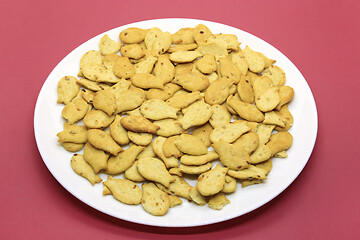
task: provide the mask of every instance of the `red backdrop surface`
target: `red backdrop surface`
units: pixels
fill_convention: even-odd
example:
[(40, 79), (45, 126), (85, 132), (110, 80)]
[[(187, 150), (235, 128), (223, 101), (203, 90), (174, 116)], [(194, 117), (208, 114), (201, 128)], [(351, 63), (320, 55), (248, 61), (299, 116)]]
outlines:
[[(319, 0), (273, 1), (190, 1), (186, 0), (178, 1), (38, 1), (22, 0), (12, 1), (2, 0), (0, 11), (0, 57), (2, 91), (0, 95), (1, 111), (0, 123), (1, 129), (0, 142), (2, 169), (1, 175), (2, 183), (0, 194), (0, 239), (26, 239), (33, 237), (39, 239), (113, 239), (167, 239), (171, 238), (215, 239), (324, 239), (353, 238), (360, 235), (360, 188), (358, 182), (359, 164), (359, 95), (360, 83), (356, 69), (359, 63), (360, 48), (358, 43), (360, 35), (359, 2), (354, 0), (332, 1)], [(221, 223), (191, 228), (163, 228), (146, 226), (119, 220), (101, 213), (82, 203), (65, 190), (52, 176), (43, 162), (37, 148), (34, 136), (33, 123), (34, 109), (38, 93), (47, 77), (60, 60), (80, 44), (106, 30), (137, 21), (168, 17), (195, 18), (218, 22), (233, 26), (258, 36), (282, 51), (301, 71), (313, 92), (317, 106), (319, 118), (319, 128), (317, 140), (313, 153), (304, 170), (290, 187), (266, 205), (246, 215)]]

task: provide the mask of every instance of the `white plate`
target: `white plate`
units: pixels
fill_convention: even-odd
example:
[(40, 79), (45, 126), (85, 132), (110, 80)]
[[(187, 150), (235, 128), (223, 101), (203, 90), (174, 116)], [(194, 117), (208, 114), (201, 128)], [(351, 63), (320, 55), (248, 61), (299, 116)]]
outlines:
[[(37, 100), (34, 117), (34, 125), (35, 135), (39, 151), (48, 169), (64, 188), (83, 202), (100, 211), (120, 219), (148, 225), (172, 227), (197, 226), (209, 224), (223, 221), (243, 215), (267, 203), (283, 191), (295, 180), (306, 164), (314, 147), (317, 133), (317, 112), (315, 102), (309, 86), (300, 72), (288, 58), (268, 43), (248, 33), (230, 26), (207, 21), (190, 19), (157, 19), (130, 24), (116, 28), (101, 34), (85, 42), (65, 57), (53, 70), (44, 83)], [(295, 89), (295, 97), (289, 106), (294, 118), (294, 124), (290, 131), (294, 138), (293, 146), (288, 151), (288, 159), (274, 159), (273, 168), (265, 184), (253, 185), (242, 189), (239, 183), (236, 193), (227, 196), (232, 203), (227, 205), (220, 211), (216, 211), (204, 206), (198, 206), (185, 200), (182, 205), (172, 208), (165, 216), (155, 217), (145, 212), (141, 205), (131, 206), (120, 203), (111, 196), (102, 197), (102, 183), (91, 186), (87, 180), (74, 173), (70, 165), (70, 159), (73, 154), (64, 150), (58, 142), (56, 134), (63, 129), (63, 120), (61, 116), (62, 105), (57, 103), (57, 83), (65, 75), (77, 75), (81, 56), (89, 50), (98, 50), (98, 44), (101, 37), (106, 33), (113, 39), (118, 39), (118, 34), (124, 29), (130, 27), (138, 27), (147, 29), (153, 27), (158, 27), (164, 31), (174, 32), (183, 27), (193, 27), (201, 23), (207, 25), (213, 33), (229, 33), (237, 35), (242, 47), (248, 45), (254, 50), (260, 51), (270, 58), (275, 59), (277, 65), (285, 71), (287, 78), (286, 84)], [(104, 180), (106, 175), (101, 175)]]

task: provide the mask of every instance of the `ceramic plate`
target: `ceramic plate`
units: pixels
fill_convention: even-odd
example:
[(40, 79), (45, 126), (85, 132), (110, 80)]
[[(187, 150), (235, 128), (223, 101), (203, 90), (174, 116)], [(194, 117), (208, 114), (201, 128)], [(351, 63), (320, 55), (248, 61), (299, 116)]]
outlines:
[[(243, 215), (267, 203), (287, 188), (298, 176), (308, 161), (315, 143), (317, 132), (317, 111), (312, 93), (305, 79), (293, 63), (283, 54), (268, 43), (253, 35), (233, 27), (218, 23), (192, 19), (158, 19), (138, 22), (119, 27), (100, 34), (82, 44), (65, 57), (53, 70), (46, 80), (39, 94), (36, 105), (34, 117), (34, 128), (37, 145), (44, 162), (51, 173), (66, 190), (88, 205), (102, 212), (117, 218), (141, 224), (169, 227), (199, 226), (223, 221)], [(214, 33), (222, 33), (235, 34), (241, 43), (242, 49), (246, 44), (252, 49), (261, 52), (270, 58), (276, 60), (276, 65), (280, 67), (285, 71), (287, 79), (286, 85), (293, 87), (295, 91), (295, 97), (289, 105), (289, 109), (294, 116), (294, 123), (290, 131), (294, 138), (293, 145), (287, 152), (289, 157), (285, 159), (273, 159), (273, 168), (264, 184), (254, 185), (243, 188), (238, 184), (236, 192), (227, 196), (231, 203), (227, 205), (220, 211), (213, 210), (206, 206), (199, 206), (184, 199), (182, 205), (170, 209), (166, 215), (161, 217), (155, 217), (145, 212), (141, 205), (133, 206), (123, 204), (117, 201), (111, 196), (102, 196), (102, 184), (91, 185), (87, 180), (79, 176), (71, 169), (70, 162), (72, 154), (64, 150), (58, 142), (57, 133), (63, 130), (64, 121), (61, 116), (63, 105), (57, 103), (57, 83), (63, 76), (68, 75), (76, 76), (79, 69), (79, 62), (82, 55), (90, 50), (98, 50), (98, 44), (101, 37), (106, 33), (113, 39), (117, 39), (120, 32), (129, 27), (137, 27), (146, 29), (157, 27), (164, 31), (174, 33), (182, 27), (194, 27), (200, 23), (205, 24)], [(105, 180), (106, 175), (99, 175)], [(195, 184), (191, 180), (189, 184)]]

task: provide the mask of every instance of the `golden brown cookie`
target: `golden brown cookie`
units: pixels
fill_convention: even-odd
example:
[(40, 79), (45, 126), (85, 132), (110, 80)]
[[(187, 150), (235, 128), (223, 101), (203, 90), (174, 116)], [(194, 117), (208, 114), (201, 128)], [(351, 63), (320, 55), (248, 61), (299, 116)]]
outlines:
[(117, 155), (118, 153), (123, 151), (123, 150), (113, 139), (110, 135), (103, 131), (98, 129), (89, 129), (87, 132), (87, 137), (90, 143), (95, 147), (110, 153), (114, 155)]
[(125, 204), (134, 205), (140, 204), (140, 202), (142, 198), (142, 192), (139, 186), (137, 185), (133, 182), (129, 180), (123, 179), (115, 178), (111, 176), (108, 176), (108, 179), (104, 182), (103, 183), (111, 192), (114, 198), (119, 201)]
[(57, 102), (60, 103), (68, 104), (73, 98), (75, 98), (80, 90), (80, 86), (77, 84), (77, 80), (75, 77), (71, 76), (66, 76), (62, 78), (59, 80), (57, 87), (58, 94), (58, 98)]
[(128, 115), (128, 116), (121, 118), (120, 121), (121, 125), (126, 129), (135, 132), (141, 132), (155, 134), (160, 127), (154, 124), (142, 116)]

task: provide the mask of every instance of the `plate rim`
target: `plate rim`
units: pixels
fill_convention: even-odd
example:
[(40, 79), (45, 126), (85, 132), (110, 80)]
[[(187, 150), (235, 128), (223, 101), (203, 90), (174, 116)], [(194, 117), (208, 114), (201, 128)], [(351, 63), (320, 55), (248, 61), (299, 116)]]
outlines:
[[(302, 74), (296, 66), (286, 55), (269, 43), (253, 34), (227, 24), (207, 20), (187, 18), (161, 18), (157, 19), (152, 19), (135, 22), (130, 23), (113, 28), (98, 34), (82, 43), (67, 54), (56, 65), (51, 71), (42, 85), (36, 100), (34, 112), (34, 133), (37, 147), (43, 161), (50, 172), (53, 176), (60, 184), (65, 189), (79, 200), (89, 206), (96, 210), (116, 218), (134, 223), (159, 227), (194, 227), (208, 225), (226, 221), (249, 213), (260, 207), (265, 205), (285, 191), (297, 178), (308, 162), (314, 149), (318, 132), (318, 113), (315, 98), (308, 83)], [(195, 224), (170, 224), (166, 225), (162, 224), (157, 224), (156, 221), (148, 222), (139, 221), (139, 219), (128, 217), (120, 217), (108, 211), (100, 210), (90, 201), (83, 199), (76, 193), (64, 185), (64, 183), (59, 179), (45, 160), (44, 152), (41, 145), (39, 147), (39, 132), (38, 127), (39, 107), (39, 103), (44, 95), (42, 93), (49, 82), (48, 79), (53, 75), (56, 68), (70, 55), (83, 45), (91, 41), (95, 38), (108, 32), (120, 28), (125, 28), (129, 26), (160, 21), (185, 21), (193, 21), (211, 24), (222, 25), (233, 28), (235, 30), (254, 37), (258, 40), (261, 41), (270, 46), (277, 51), (294, 67), (298, 74), (300, 74), (303, 79), (310, 94), (313, 111), (313, 117), (312, 121), (314, 128), (312, 134), (311, 143), (310, 142), (311, 147), (307, 152), (303, 158), (306, 158), (296, 175), (293, 175), (290, 181), (280, 190), (260, 204), (248, 209), (245, 213), (235, 214), (217, 221), (207, 220), (209, 221)]]

